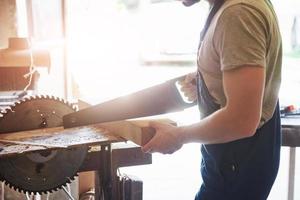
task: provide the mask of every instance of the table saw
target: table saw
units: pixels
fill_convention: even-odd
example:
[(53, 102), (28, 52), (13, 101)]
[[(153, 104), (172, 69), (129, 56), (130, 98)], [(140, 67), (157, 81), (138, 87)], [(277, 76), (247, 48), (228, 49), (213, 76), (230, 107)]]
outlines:
[(146, 154), (141, 151), (140, 146), (123, 142), (127, 139), (117, 134), (119, 130), (126, 132), (129, 135), (135, 135), (132, 140), (145, 142), (141, 134), (145, 132), (148, 136), (154, 134), (153, 130), (142, 125), (141, 121), (123, 121), (89, 125), (65, 129), (62, 126), (62, 117), (67, 114), (75, 111), (75, 107), (61, 99), (49, 96), (34, 96), (25, 98), (2, 110), (0, 121), (0, 180), (5, 182), (9, 186), (18, 191), (29, 194), (46, 193), (55, 191), (62, 188), (72, 181), (79, 172), (88, 171), (98, 171), (96, 193), (97, 199), (121, 199), (122, 189), (119, 184), (120, 180), (116, 172), (119, 167), (147, 164), (151, 164), (151, 154)]

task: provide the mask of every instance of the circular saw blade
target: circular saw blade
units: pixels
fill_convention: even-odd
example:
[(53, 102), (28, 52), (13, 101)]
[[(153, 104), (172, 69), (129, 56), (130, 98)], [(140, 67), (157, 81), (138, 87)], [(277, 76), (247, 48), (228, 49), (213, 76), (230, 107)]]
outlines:
[[(0, 161), (0, 179), (13, 188), (22, 192), (37, 193), (46, 193), (56, 190), (66, 184), (71, 182), (77, 174), (77, 172), (85, 158), (88, 148), (89, 147), (83, 145), (79, 147), (68, 149), (51, 150), (29, 153), (11, 157), (3, 158)], [(75, 111), (74, 107), (62, 100), (57, 98), (46, 96), (34, 96), (18, 102), (4, 113), (0, 120), (0, 134), (5, 133), (29, 130), (62, 126), (62, 117), (67, 114)]]

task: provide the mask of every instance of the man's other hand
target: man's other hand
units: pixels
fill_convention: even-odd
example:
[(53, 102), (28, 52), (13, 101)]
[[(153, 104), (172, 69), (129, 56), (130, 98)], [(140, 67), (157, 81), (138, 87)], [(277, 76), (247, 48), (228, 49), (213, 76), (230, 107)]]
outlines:
[(193, 72), (188, 74), (183, 81), (180, 81), (178, 82), (181, 87), (180, 88), (180, 89), (183, 94), (187, 99), (189, 102), (193, 102), (197, 100), (197, 94), (196, 77), (197, 72)]

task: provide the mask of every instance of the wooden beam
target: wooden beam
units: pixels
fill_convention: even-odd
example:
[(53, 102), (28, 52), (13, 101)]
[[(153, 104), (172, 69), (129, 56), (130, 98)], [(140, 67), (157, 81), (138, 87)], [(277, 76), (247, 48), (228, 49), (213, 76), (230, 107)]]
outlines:
[[(48, 149), (49, 150), (61, 148), (70, 148), (83, 145), (102, 145), (129, 140), (141, 146), (147, 143), (155, 134), (155, 130), (149, 126), (149, 120), (131, 120), (129, 121), (119, 121), (72, 128), (65, 129), (62, 127), (58, 127), (16, 132), (12, 133), (0, 134), (0, 143), (4, 143), (2, 152), (0, 150), (0, 156), (10, 155), (36, 151)], [(175, 123), (169, 120), (157, 120), (164, 123)]]

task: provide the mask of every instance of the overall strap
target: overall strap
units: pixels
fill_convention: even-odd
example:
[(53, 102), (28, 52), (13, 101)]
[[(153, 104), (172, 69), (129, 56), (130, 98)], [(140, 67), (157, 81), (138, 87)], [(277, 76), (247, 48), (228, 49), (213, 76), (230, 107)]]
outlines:
[[(201, 74), (198, 69), (197, 77), (197, 86), (198, 106), (200, 111), (201, 117), (202, 118), (204, 118), (214, 112), (220, 108), (220, 105), (214, 102), (214, 98), (211, 96), (203, 78), (202, 74)], [(202, 42), (211, 22), (213, 18), (224, 2), (224, 0), (215, 0), (215, 1), (210, 11), (203, 29), (200, 36), (199, 51)]]
[(222, 5), (223, 5), (224, 1), (225, 0), (215, 0), (214, 4), (212, 5), (208, 16), (205, 23), (204, 27), (201, 32), (200, 35), (200, 45), (203, 40), (206, 33), (210, 25), (213, 18)]

